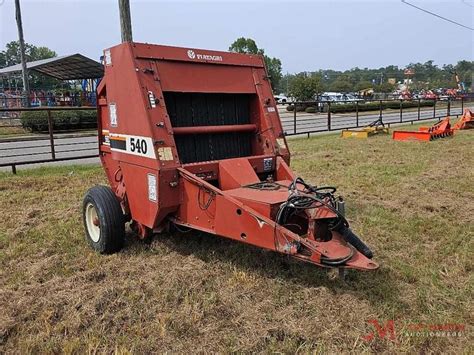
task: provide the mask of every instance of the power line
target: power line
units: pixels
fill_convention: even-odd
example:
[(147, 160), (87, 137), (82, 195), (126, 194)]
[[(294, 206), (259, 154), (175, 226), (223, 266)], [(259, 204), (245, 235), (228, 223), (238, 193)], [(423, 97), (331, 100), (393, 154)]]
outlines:
[(419, 10), (434, 16), (449, 22), (457, 25), (463, 27), (472, 31), (474, 31), (474, 28), (467, 26), (437, 14), (409, 3), (405, 0), (401, 0), (401, 2), (405, 4), (415, 8)]
[(470, 7), (474, 8), (474, 5), (473, 5), (466, 0), (462, 0), (462, 3)]

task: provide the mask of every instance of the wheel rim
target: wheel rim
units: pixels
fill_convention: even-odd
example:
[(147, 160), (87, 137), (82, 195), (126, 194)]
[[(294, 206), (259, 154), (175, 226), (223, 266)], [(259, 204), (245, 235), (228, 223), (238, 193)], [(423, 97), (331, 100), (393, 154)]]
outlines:
[(85, 210), (85, 216), (87, 228), (89, 236), (93, 242), (97, 243), (99, 241), (100, 235), (100, 225), (97, 213), (95, 206), (91, 203), (88, 203)]

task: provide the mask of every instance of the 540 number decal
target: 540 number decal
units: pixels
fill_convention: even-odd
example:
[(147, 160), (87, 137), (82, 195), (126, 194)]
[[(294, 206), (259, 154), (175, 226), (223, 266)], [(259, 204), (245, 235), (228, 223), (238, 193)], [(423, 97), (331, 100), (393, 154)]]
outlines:
[(153, 142), (150, 137), (136, 136), (126, 135), (122, 134), (110, 133), (110, 146), (112, 151), (114, 151), (133, 155), (155, 159), (156, 159), (155, 151), (153, 148)]
[(148, 150), (148, 148), (147, 141), (144, 139), (134, 137), (130, 137), (130, 150), (133, 154), (133, 152), (138, 152), (136, 153), (146, 155)]

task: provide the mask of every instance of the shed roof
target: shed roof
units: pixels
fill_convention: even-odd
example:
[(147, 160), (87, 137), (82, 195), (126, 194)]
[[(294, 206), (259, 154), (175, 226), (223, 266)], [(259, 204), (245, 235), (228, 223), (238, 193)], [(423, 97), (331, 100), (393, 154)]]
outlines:
[[(61, 80), (93, 79), (103, 77), (104, 73), (102, 64), (78, 53), (72, 55), (68, 55), (35, 61), (27, 62), (27, 69), (38, 72), (55, 78)], [(0, 76), (6, 76), (21, 73), (22, 68), (20, 63), (12, 66), (0, 69)]]

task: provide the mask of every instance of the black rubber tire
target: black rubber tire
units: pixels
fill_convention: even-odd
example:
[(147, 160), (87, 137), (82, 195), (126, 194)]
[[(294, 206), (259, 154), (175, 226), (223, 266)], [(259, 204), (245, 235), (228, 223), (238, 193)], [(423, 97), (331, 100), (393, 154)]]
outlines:
[[(123, 212), (119, 202), (112, 190), (109, 187), (97, 185), (89, 189), (84, 198), (83, 203), (83, 221), (85, 230), (86, 238), (90, 246), (96, 251), (102, 254), (110, 254), (118, 251), (123, 247), (125, 236), (125, 225)], [(91, 203), (95, 209), (99, 223), (100, 233), (97, 241), (93, 240), (89, 232), (86, 220), (86, 208)]]

